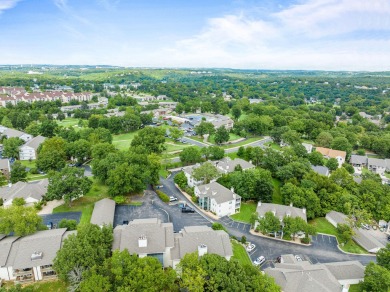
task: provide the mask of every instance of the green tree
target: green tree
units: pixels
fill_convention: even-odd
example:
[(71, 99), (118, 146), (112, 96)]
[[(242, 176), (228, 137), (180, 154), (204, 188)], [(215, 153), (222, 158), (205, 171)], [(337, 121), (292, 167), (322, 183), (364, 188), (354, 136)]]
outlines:
[(1, 125), (5, 126), (3, 127), (12, 128), (13, 126), (11, 120), (6, 116), (4, 116), (1, 121)]
[(5, 139), (3, 142), (3, 156), (6, 157), (11, 158), (15, 158), (15, 159), (19, 158), (19, 147), (24, 144), (24, 141), (17, 137), (10, 137), (12, 138)]
[(372, 262), (370, 262), (366, 267), (365, 269), (363, 287), (364, 291), (380, 292), (389, 291), (390, 289), (390, 270), (387, 269), (383, 267)]
[(113, 153), (117, 150), (115, 150), (115, 146), (106, 142), (104, 143), (99, 143), (91, 146), (91, 155), (93, 159), (97, 159), (100, 160), (106, 158), (109, 153)]
[(59, 223), (58, 227), (61, 228), (67, 228), (68, 231), (75, 230), (76, 230), (77, 226), (77, 222), (76, 220), (68, 219), (70, 220), (66, 219), (62, 219)]
[(183, 137), (184, 133), (184, 132), (176, 127), (172, 127), (171, 129), (170, 127), (170, 135), (172, 139), (176, 140), (182, 137)]
[(201, 123), (194, 128), (194, 132), (195, 131), (197, 135), (202, 136), (206, 134), (207, 134), (211, 135), (215, 133), (215, 129), (212, 123), (203, 121)]
[(239, 106), (236, 105), (232, 107), (232, 114), (235, 119), (238, 120), (241, 115), (241, 110)]
[(223, 125), (216, 130), (214, 137), (214, 139), (217, 144), (221, 144), (225, 142), (229, 141), (230, 135), (229, 137), (229, 132), (227, 130)]
[(59, 137), (52, 137), (54, 138), (47, 139), (43, 142), (40, 149), (38, 154), (38, 158), (36, 164), (38, 169), (48, 172), (50, 170), (59, 170), (65, 166), (66, 158), (66, 153), (65, 151), (67, 143), (65, 140)]
[(67, 146), (67, 150), (68, 156), (73, 158), (73, 159), (77, 160), (78, 163), (83, 163), (88, 159), (91, 157), (91, 143), (86, 140), (82, 139), (81, 139), (74, 142), (69, 143)]
[(335, 137), (331, 144), (331, 148), (334, 149), (343, 151), (347, 152), (348, 156), (350, 154), (352, 150), (352, 146), (349, 142), (347, 138), (343, 137)]
[(326, 167), (330, 168), (328, 169), (332, 171), (333, 171), (337, 169), (339, 165), (337, 159), (335, 158), (332, 158), (328, 159), (326, 163)]
[(161, 128), (155, 127), (146, 127), (142, 129), (141, 129), (131, 142), (131, 146), (135, 147), (138, 146), (142, 146), (146, 148), (149, 154), (150, 153), (156, 153), (158, 154), (165, 150), (165, 145), (164, 147), (165, 141), (165, 130)]
[(274, 233), (274, 234), (276, 238), (276, 232), (277, 232), (281, 229), (281, 225), (279, 219), (271, 212), (266, 212), (263, 217), (259, 219), (259, 225), (260, 229), (263, 234)]
[(47, 192), (45, 197), (49, 200), (57, 200), (62, 199), (71, 206), (72, 201), (88, 193), (92, 185), (92, 181), (87, 177), (84, 176), (84, 168), (65, 167), (59, 172), (51, 172), (49, 175), (49, 183)]
[(41, 131), (41, 125), (36, 122), (32, 122), (26, 127), (25, 132), (34, 136), (36, 136), (40, 135)]
[(140, 192), (146, 188), (147, 177), (146, 169), (136, 164), (130, 164), (126, 162), (118, 165), (115, 165), (114, 169), (108, 171), (108, 178), (106, 182), (109, 188), (108, 193), (113, 197), (120, 195), (135, 193)]
[(12, 165), (11, 170), (10, 179), (11, 183), (15, 183), (19, 181), (23, 181), (23, 182), (27, 181), (27, 173), (24, 166), (18, 161), (17, 161)]
[(319, 146), (329, 148), (331, 145), (333, 141), (333, 136), (328, 132), (322, 132), (317, 136), (316, 141), (316, 145)]
[(41, 135), (45, 137), (49, 137), (49, 138), (54, 136), (56, 131), (58, 127), (58, 123), (53, 120), (51, 120), (45, 119), (41, 124), (40, 131)]
[(386, 247), (379, 250), (376, 255), (377, 257), (377, 264), (389, 270), (390, 272), (390, 244), (387, 244)]
[(0, 187), (5, 185), (9, 182), (8, 181), (7, 177), (3, 175), (4, 174), (0, 172)]
[(197, 146), (192, 146), (184, 149), (183, 150), (179, 155), (181, 162), (182, 162), (187, 165), (192, 163), (196, 163), (201, 161), (201, 154)]
[(42, 223), (42, 218), (37, 214), (37, 210), (32, 207), (26, 207), (13, 204), (13, 205), (7, 208), (0, 208), (0, 233), (4, 234), (8, 234), (12, 232), (17, 236), (23, 236), (35, 233), (41, 227)]
[(337, 224), (337, 231), (339, 236), (338, 236), (343, 243), (345, 243), (349, 242), (354, 234), (353, 230), (350, 225), (346, 224)]
[(316, 165), (323, 166), (324, 164), (324, 160), (323, 156), (320, 152), (314, 151), (308, 155), (308, 158), (311, 164)]
[(200, 166), (194, 169), (193, 173), (192, 175), (194, 179), (198, 181), (202, 181), (204, 184), (208, 184), (212, 180), (218, 177), (219, 173), (217, 169), (214, 165), (209, 162), (205, 162)]
[(111, 255), (113, 237), (112, 228), (111, 226), (104, 226), (101, 229), (99, 226), (91, 224), (81, 224), (78, 228), (77, 233), (69, 235), (64, 241), (61, 249), (57, 253), (53, 266), (60, 279), (67, 281), (69, 278), (69, 273), (77, 268), (81, 268), (85, 270), (94, 266), (99, 266), (103, 264), (105, 259)]

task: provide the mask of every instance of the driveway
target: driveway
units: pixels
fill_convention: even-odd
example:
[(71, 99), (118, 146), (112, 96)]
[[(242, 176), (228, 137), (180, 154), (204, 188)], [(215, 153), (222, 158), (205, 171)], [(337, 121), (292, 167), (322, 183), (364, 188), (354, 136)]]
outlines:
[[(261, 147), (263, 148), (265, 143), (271, 142), (273, 140), (269, 137), (266, 137), (262, 139), (254, 142), (243, 145), (241, 145), (245, 148), (249, 146), (254, 147)], [(230, 149), (225, 149), (225, 153), (231, 153), (239, 151), (237, 150), (242, 146), (236, 146), (238, 147), (228, 148)]]
[(40, 215), (41, 216), (43, 220), (43, 224), (46, 225), (50, 224), (50, 221), (53, 225), (57, 226), (62, 219), (72, 220), (76, 220), (79, 224), (81, 216), (81, 212), (64, 212), (62, 213), (56, 213), (52, 214)]

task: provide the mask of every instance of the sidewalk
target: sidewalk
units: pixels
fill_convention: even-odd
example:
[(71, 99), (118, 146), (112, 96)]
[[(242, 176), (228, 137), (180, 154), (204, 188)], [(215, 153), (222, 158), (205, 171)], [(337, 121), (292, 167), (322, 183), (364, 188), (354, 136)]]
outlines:
[(64, 204), (64, 200), (60, 199), (62, 200), (55, 200), (47, 202), (46, 206), (41, 206), (43, 207), (41, 211), (38, 212), (38, 215), (43, 215), (52, 214), (54, 208), (58, 207), (59, 206)]
[(307, 244), (302, 243), (300, 242), (288, 240), (281, 239), (268, 236), (261, 234), (263, 233), (257, 232), (256, 232), (252, 229), (249, 231), (251, 235), (257, 236), (274, 240), (290, 243), (299, 245), (304, 246), (309, 246), (313, 245), (311, 243)]

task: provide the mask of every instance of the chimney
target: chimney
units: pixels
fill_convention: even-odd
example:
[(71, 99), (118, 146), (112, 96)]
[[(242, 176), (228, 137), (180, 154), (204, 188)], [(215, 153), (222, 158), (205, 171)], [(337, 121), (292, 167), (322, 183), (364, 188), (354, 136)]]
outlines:
[(43, 258), (43, 252), (39, 252), (35, 251), (31, 256), (31, 261), (40, 260)]
[(8, 184), (9, 189), (11, 186), (12, 188), (12, 183), (11, 182), (9, 183)]
[(234, 187), (230, 187), (232, 188), (230, 189), (233, 194), (234, 192)]
[(139, 247), (147, 247), (147, 239), (145, 235), (141, 235), (138, 240), (138, 243)]
[(293, 207), (293, 203), (291, 201), (290, 203), (290, 207)]
[(306, 213), (306, 208), (303, 208), (302, 211), (305, 215)]
[(198, 254), (200, 257), (206, 254), (207, 254), (207, 245), (203, 244), (202, 244), (198, 246)]
[(217, 192), (216, 191), (212, 191), (212, 196), (215, 196)]
[(259, 208), (260, 207), (262, 203), (261, 202), (260, 200), (258, 203)]

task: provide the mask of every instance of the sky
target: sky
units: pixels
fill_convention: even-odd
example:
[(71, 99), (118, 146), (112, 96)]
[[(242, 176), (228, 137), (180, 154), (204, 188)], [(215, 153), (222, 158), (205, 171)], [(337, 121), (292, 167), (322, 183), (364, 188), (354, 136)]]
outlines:
[(58, 64), (93, 65), (100, 64), (136, 67), (166, 67), (259, 69), (302, 70), (390, 71), (390, 0), (195, 0), (0, 0), (0, 64)]

